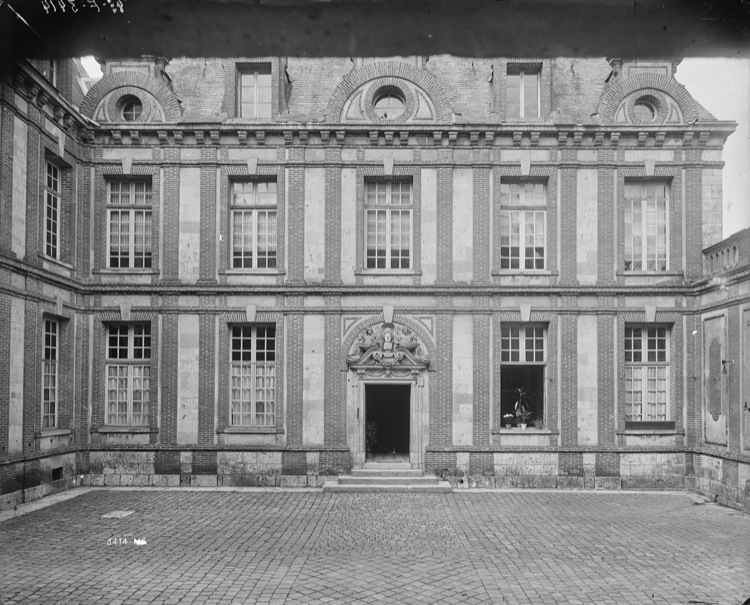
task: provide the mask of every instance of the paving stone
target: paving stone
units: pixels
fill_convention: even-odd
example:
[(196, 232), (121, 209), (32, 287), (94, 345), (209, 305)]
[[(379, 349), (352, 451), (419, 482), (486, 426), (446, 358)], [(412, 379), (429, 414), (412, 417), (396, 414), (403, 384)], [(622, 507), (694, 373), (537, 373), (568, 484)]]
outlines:
[[(298, 604), (395, 603), (481, 604), (498, 603), (594, 603), (617, 604), (702, 602), (735, 605), (750, 596), (750, 516), (712, 503), (697, 506), (690, 494), (605, 492), (457, 492), (445, 494), (340, 494), (270, 490), (211, 491), (118, 488), (93, 490), (0, 523), (0, 603), (147, 603), (151, 604), (196, 603), (211, 605), (238, 603)], [(118, 510), (136, 511), (121, 519), (102, 519), (102, 514)], [(143, 546), (134, 545), (135, 538), (147, 541)]]

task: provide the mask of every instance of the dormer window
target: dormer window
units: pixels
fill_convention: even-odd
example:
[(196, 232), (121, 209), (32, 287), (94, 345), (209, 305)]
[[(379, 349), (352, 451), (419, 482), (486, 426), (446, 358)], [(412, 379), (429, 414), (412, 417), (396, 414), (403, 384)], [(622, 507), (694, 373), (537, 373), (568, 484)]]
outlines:
[(392, 120), (401, 116), (405, 110), (405, 105), (404, 98), (392, 91), (390, 91), (378, 96), (373, 103), (373, 107), (376, 115), (383, 120)]

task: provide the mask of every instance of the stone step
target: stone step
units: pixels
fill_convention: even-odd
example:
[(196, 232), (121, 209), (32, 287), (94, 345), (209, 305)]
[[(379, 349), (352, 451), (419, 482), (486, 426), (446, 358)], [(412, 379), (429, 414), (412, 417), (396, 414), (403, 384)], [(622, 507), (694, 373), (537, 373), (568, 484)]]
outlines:
[(451, 485), (446, 481), (440, 481), (433, 484), (421, 485), (389, 484), (380, 485), (366, 484), (340, 484), (339, 481), (334, 480), (325, 482), (322, 492), (337, 493), (401, 493), (451, 493)]
[(378, 469), (363, 468), (365, 469), (352, 469), (352, 476), (359, 477), (381, 477), (385, 476), (390, 477), (421, 477), (423, 474), (421, 470), (417, 469), (382, 469), (376, 468)]
[(368, 470), (382, 470), (386, 469), (393, 470), (410, 470), (413, 468), (409, 462), (367, 462), (363, 465), (363, 469)]
[(365, 485), (434, 485), (438, 483), (437, 477), (433, 476), (424, 476), (420, 475), (407, 477), (399, 476), (381, 476), (339, 475), (338, 480), (339, 484), (344, 485), (355, 485), (353, 484)]

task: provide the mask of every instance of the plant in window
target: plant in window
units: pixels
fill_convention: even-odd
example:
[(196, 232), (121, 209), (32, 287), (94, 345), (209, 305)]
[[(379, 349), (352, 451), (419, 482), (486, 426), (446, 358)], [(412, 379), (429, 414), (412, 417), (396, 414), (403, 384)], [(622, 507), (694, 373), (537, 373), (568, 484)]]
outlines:
[(517, 397), (514, 409), (518, 425), (523, 429), (525, 429), (528, 420), (532, 413), (530, 409), (531, 403), (531, 398), (527, 391), (526, 391), (523, 386), (516, 389)]
[(514, 414), (508, 413), (504, 415), (503, 416), (506, 428), (511, 428), (512, 424), (512, 421), (514, 417)]

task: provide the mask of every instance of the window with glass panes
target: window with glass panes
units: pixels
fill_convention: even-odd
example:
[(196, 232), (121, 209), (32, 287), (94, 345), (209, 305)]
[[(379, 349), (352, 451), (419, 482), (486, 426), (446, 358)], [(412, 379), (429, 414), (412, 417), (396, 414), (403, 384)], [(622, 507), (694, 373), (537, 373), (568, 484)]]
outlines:
[(60, 218), (60, 190), (60, 169), (52, 163), (48, 162), (46, 164), (45, 195), (45, 255), (59, 260)]
[(501, 183), (500, 188), (501, 217), (500, 244), (500, 268), (506, 270), (544, 270), (546, 265), (546, 185), (542, 183)]
[(624, 271), (666, 271), (668, 263), (667, 250), (667, 240), (668, 228), (667, 213), (669, 184), (665, 182), (637, 182), (625, 183)]
[(238, 96), (239, 116), (243, 118), (272, 118), (272, 86), (270, 66), (266, 69), (243, 69), (238, 72)]
[(109, 192), (108, 206), (109, 244), (108, 256), (110, 268), (123, 268), (146, 269), (152, 267), (152, 185), (150, 181), (112, 181), (108, 184)]
[(665, 327), (625, 326), (625, 381), (624, 392), (626, 421), (669, 421), (669, 330)]
[(413, 206), (411, 181), (369, 181), (365, 183), (365, 211), (366, 233), (365, 265), (367, 269), (391, 269), (402, 270), (411, 268), (412, 232), (412, 218)]
[(526, 422), (533, 423), (542, 428), (544, 420), (545, 383), (546, 359), (546, 326), (540, 325), (502, 324), (500, 332), (500, 359), (501, 363), (500, 388), (501, 415), (504, 423), (514, 424), (519, 420), (516, 415), (516, 405), (522, 392), (530, 415)]
[(232, 326), (231, 335), (231, 385), (230, 426), (271, 427), (275, 425), (276, 381), (276, 331), (275, 326)]
[(510, 118), (538, 118), (540, 102), (539, 70), (524, 70), (508, 69), (507, 76), (507, 116)]
[(112, 324), (107, 327), (107, 354), (106, 367), (107, 395), (105, 421), (106, 425), (118, 425), (141, 426), (149, 424), (151, 352), (151, 324)]
[(233, 182), (232, 187), (231, 212), (232, 232), (232, 267), (250, 269), (275, 269), (277, 265), (277, 181), (248, 181), (246, 182)]
[(44, 324), (44, 335), (42, 369), (43, 390), (42, 397), (42, 428), (57, 428), (59, 392), (58, 367), (59, 347), (60, 326), (58, 321), (45, 319)]

